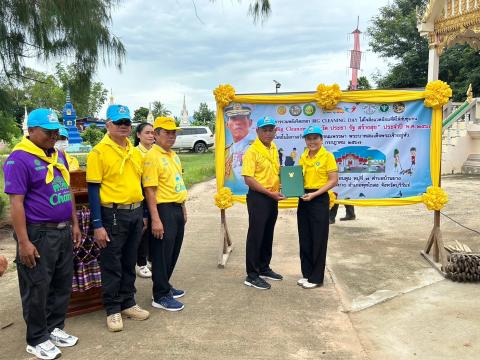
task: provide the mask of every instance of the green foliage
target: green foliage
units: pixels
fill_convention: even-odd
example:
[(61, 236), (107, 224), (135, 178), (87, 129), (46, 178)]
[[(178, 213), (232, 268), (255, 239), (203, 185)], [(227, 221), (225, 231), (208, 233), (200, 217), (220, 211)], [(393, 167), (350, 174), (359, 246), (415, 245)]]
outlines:
[[(358, 90), (368, 90), (372, 88), (372, 87), (367, 77), (365, 76), (361, 76), (358, 78), (357, 89)], [(350, 80), (348, 89), (350, 90), (351, 88), (351, 82)]]
[(101, 129), (96, 126), (96, 125), (90, 125), (84, 132), (80, 134), (84, 142), (91, 145), (91, 146), (95, 146), (104, 136), (106, 132), (106, 129)]
[(164, 104), (163, 104), (159, 101), (154, 101), (153, 104), (152, 114), (154, 117), (155, 118), (159, 116), (169, 116), (171, 115), (171, 111), (166, 108)]
[(1, 139), (11, 144), (15, 141), (13, 140), (17, 138), (21, 135), (21, 130), (17, 123), (16, 124), (15, 118), (6, 112), (0, 110), (0, 139)]
[[(384, 58), (396, 61), (384, 76), (380, 75), (375, 79), (379, 88), (409, 88), (424, 87), (427, 82), (428, 60), (428, 44), (427, 39), (420, 36), (416, 26), (416, 6), (422, 8), (427, 4), (427, 0), (395, 0), (390, 4), (379, 9), (380, 13), (372, 19), (372, 26), (368, 28), (372, 50)], [(467, 45), (456, 45), (446, 50), (440, 58), (440, 65), (439, 78), (448, 83), (453, 88), (453, 101), (463, 101), (470, 82), (476, 95), (480, 93), (480, 56), (478, 52)]]
[(55, 58), (68, 56), (72, 61), (78, 73), (79, 86), (83, 85), (87, 88), (100, 60), (105, 63), (115, 63), (120, 69), (125, 53), (125, 49), (121, 41), (110, 33), (111, 15), (112, 7), (117, 4), (120, 0), (49, 0), (33, 1), (1, 0), (0, 5), (0, 57), (3, 71), (8, 78), (21, 79), (24, 75), (23, 61), (25, 57), (34, 58), (44, 61), (50, 61)]
[(214, 131), (215, 127), (215, 113), (214, 111), (209, 109), (207, 104), (205, 103), (200, 103), (199, 108), (198, 110), (194, 111), (193, 117), (195, 121), (191, 124), (193, 125), (202, 126), (209, 126), (212, 131)]
[(149, 109), (145, 107), (140, 107), (134, 111), (133, 121), (138, 122), (145, 122), (147, 118), (149, 111)]

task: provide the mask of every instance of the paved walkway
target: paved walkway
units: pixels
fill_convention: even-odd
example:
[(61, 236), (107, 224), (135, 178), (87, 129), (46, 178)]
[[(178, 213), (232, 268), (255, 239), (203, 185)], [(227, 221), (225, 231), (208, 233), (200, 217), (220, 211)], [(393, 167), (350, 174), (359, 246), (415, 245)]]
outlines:
[[(64, 350), (63, 355), (66, 359), (344, 359), (352, 360), (455, 359), (478, 359), (480, 326), (478, 297), (480, 293), (478, 285), (453, 283), (440, 277), (419, 255), (430, 230), (433, 216), (422, 206), (395, 208), (357, 208), (358, 220), (332, 225), (328, 263), (330, 275), (324, 288), (305, 291), (295, 284), (300, 275), (295, 210), (281, 210), (275, 235), (272, 268), (286, 276), (283, 282), (272, 282), (272, 290), (260, 291), (244, 286), (244, 250), (246, 227), (246, 207), (238, 204), (226, 211), (235, 247), (226, 269), (216, 269), (219, 240), (219, 212), (213, 204), (214, 182), (210, 181), (193, 187), (189, 203), (189, 220), (183, 249), (173, 281), (174, 285), (187, 290), (184, 300), (186, 307), (181, 313), (170, 313), (150, 307), (150, 280), (137, 279), (137, 302), (151, 311), (151, 318), (144, 322), (125, 321), (125, 331), (113, 334), (107, 331), (103, 311), (67, 319), (67, 329), (82, 339), (76, 347)], [(0, 328), (8, 324), (12, 325), (0, 331), (0, 359), (29, 359), (23, 340), (25, 328), (22, 318), (15, 271), (0, 279)], [(480, 224), (477, 207), (479, 198), (480, 178), (469, 179), (453, 177), (444, 179), (444, 185), (452, 200), (444, 211), (468, 226), (478, 229)], [(445, 241), (458, 240), (480, 250), (480, 237), (452, 223), (443, 223), (442, 227)], [(11, 238), (0, 240), (0, 252), (11, 252), (13, 245)]]

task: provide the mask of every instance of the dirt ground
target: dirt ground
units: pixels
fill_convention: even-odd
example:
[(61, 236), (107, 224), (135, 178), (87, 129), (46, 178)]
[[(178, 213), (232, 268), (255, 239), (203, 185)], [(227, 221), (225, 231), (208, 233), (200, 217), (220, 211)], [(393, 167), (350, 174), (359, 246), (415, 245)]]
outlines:
[[(63, 352), (64, 358), (73, 359), (347, 359), (393, 360), (414, 359), (477, 359), (480, 347), (480, 306), (477, 300), (480, 295), (478, 284), (458, 284), (442, 278), (420, 255), (432, 226), (433, 216), (424, 206), (373, 208), (356, 208), (357, 220), (332, 224), (328, 257), (328, 277), (324, 288), (304, 290), (295, 284), (300, 275), (295, 210), (280, 210), (275, 234), (272, 268), (285, 276), (283, 281), (273, 283), (270, 291), (260, 291), (244, 286), (244, 250), (247, 225), (247, 213), (245, 205), (237, 204), (226, 212), (234, 244), (234, 250), (225, 269), (216, 268), (220, 239), (219, 211), (214, 205), (215, 182), (211, 181), (194, 186), (188, 204), (189, 218), (182, 253), (173, 278), (174, 285), (187, 291), (184, 310), (178, 313), (170, 313), (150, 307), (151, 280), (137, 279), (137, 302), (151, 311), (151, 318), (144, 322), (125, 321), (125, 331), (115, 334), (107, 332), (103, 310), (68, 319), (66, 329), (81, 338), (78, 345)], [(25, 327), (22, 316), (14, 265), (0, 281), (0, 328), (6, 327), (0, 331), (0, 359), (31, 359), (25, 351), (24, 335)], [(450, 202), (442, 211), (465, 226), (479, 230), (480, 220), (478, 213), (480, 177), (454, 177), (443, 178), (443, 186), (449, 194)], [(480, 236), (442, 217), (442, 231), (445, 242), (456, 240), (468, 244), (473, 250), (480, 250)], [(0, 235), (0, 252), (12, 260), (14, 253), (14, 243), (7, 230), (3, 229)], [(338, 217), (344, 216), (342, 206)]]

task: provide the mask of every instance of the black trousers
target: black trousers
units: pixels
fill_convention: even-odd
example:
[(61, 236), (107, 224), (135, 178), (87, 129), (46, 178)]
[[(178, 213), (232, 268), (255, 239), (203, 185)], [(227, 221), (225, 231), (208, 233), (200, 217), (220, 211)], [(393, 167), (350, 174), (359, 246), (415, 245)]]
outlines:
[(159, 216), (164, 228), (164, 234), (162, 239), (156, 239), (152, 235), (151, 246), (153, 292), (154, 299), (158, 301), (162, 297), (168, 295), (172, 287), (169, 281), (172, 275), (180, 253), (183, 241), (185, 224), (182, 206), (177, 203), (165, 203), (157, 205)]
[(324, 193), (310, 201), (305, 201), (299, 200), (297, 212), (297, 219), (299, 239), (300, 251), (301, 269), (303, 277), (308, 279), (309, 283), (322, 284), (324, 279), (325, 266), (329, 231), (329, 198), (328, 193)]
[(102, 276), (102, 288), (104, 305), (107, 315), (118, 313), (122, 310), (132, 307), (136, 304), (134, 296), (136, 291), (134, 283), (136, 278), (135, 267), (137, 256), (137, 251), (139, 242), (142, 235), (143, 221), (143, 209), (140, 205), (138, 209), (131, 210), (115, 209), (102, 207), (102, 222), (107, 232), (110, 241), (105, 248), (101, 249), (100, 254), (100, 265)]
[[(355, 216), (354, 205), (345, 205), (346, 213), (345, 217), (350, 218), (356, 217)], [(335, 220), (335, 218), (336, 218), (339, 206), (339, 204), (334, 204), (334, 205), (330, 210), (330, 215), (329, 215), (331, 220)]]
[(269, 269), (272, 256), (272, 249), (274, 229), (278, 214), (278, 202), (263, 194), (250, 189), (247, 194), (247, 206), (249, 217), (249, 225), (246, 243), (246, 271), (248, 276), (253, 279), (257, 278), (261, 273)]
[(151, 258), (149, 255), (150, 240), (152, 233), (147, 229), (143, 234), (140, 241), (138, 249), (137, 258), (137, 265), (140, 266), (146, 266), (147, 264), (147, 258), (150, 262)]
[(40, 255), (40, 258), (36, 259), (36, 266), (30, 269), (20, 262), (17, 242), (17, 254), (16, 258), (18, 278), (24, 318), (27, 327), (26, 336), (27, 345), (35, 346), (49, 339), (50, 333), (56, 328), (63, 329), (71, 294), (73, 271), (73, 246), (70, 226), (60, 230), (50, 228), (40, 224), (29, 224), (27, 228), (28, 236)]

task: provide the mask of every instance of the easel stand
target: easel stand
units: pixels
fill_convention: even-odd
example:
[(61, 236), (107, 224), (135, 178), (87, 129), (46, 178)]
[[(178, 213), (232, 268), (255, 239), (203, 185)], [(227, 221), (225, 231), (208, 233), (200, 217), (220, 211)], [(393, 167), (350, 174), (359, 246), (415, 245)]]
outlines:
[[(446, 276), (445, 270), (447, 263), (447, 258), (446, 251), (444, 247), (440, 226), (440, 211), (434, 211), (434, 225), (431, 232), (426, 245), (424, 251), (421, 251), (421, 255), (438, 271), (439, 271), (441, 275)], [(429, 254), (433, 247), (433, 254), (431, 255)]]
[(232, 243), (226, 220), (226, 213), (225, 209), (221, 209), (221, 241), (219, 254), (218, 261), (218, 268), (225, 268), (226, 264), (231, 253), (233, 249)]

